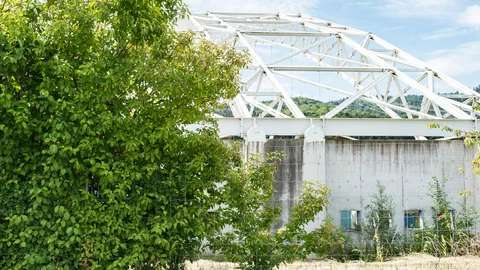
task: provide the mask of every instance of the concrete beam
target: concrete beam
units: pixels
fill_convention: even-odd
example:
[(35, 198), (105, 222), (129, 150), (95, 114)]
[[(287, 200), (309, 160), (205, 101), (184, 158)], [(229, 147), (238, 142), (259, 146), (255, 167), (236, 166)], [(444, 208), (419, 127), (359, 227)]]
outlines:
[[(428, 136), (451, 137), (456, 136), (452, 133), (443, 131), (440, 129), (430, 129), (426, 126), (431, 123), (437, 123), (441, 126), (445, 126), (466, 131), (475, 130), (477, 125), (475, 120), (440, 120), (418, 119), (343, 119), (339, 118), (325, 119), (275, 118), (220, 118), (218, 120), (219, 134), (222, 138), (234, 136), (244, 136), (255, 124), (264, 131), (267, 136), (304, 136), (305, 132), (310, 128), (312, 124), (320, 128), (326, 136)], [(195, 129), (194, 125), (188, 129)]]

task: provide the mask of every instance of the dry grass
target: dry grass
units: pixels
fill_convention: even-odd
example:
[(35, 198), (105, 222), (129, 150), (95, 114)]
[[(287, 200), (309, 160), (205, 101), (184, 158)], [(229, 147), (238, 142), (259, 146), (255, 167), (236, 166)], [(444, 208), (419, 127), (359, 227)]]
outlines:
[[(359, 261), (353, 261), (345, 263), (340, 263), (332, 260), (312, 261), (298, 262), (288, 265), (282, 265), (279, 269), (284, 270), (331, 269), (347, 269), (351, 270), (360, 269), (383, 269), (387, 270), (406, 269), (439, 269), (443, 270), (450, 269), (460, 269), (464, 270), (471, 269), (471, 270), (480, 269), (480, 257), (472, 256), (453, 257), (443, 258), (439, 258), (424, 254), (413, 254), (411, 255), (397, 258), (384, 262), (367, 263)], [(209, 269), (224, 270), (235, 269), (235, 264), (226, 262), (217, 262), (205, 260), (200, 260), (193, 263), (187, 263), (186, 269), (191, 270), (205, 270)]]

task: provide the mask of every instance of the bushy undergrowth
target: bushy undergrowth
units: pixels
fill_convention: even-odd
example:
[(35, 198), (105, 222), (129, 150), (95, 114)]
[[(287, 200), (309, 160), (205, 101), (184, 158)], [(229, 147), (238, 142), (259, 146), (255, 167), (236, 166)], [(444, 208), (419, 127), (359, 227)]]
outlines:
[(323, 221), (319, 228), (315, 229), (304, 237), (304, 243), (305, 251), (309, 254), (314, 254), (320, 258), (325, 258), (341, 260), (347, 260), (349, 256), (352, 252), (351, 248), (354, 246), (351, 237), (346, 233), (344, 229), (336, 226), (332, 220), (331, 216), (327, 216)]
[[(469, 203), (470, 191), (464, 191), (459, 194), (462, 199), (458, 211), (452, 210), (452, 203), (445, 190), (446, 178), (439, 180), (435, 177), (429, 185), (428, 196), (432, 198), (433, 204), (432, 209), (435, 214), (432, 225), (402, 230), (394, 224), (395, 208), (392, 195), (388, 194), (385, 187), (378, 182), (377, 186), (378, 190), (370, 204), (366, 206), (364, 217), (356, 229), (349, 231), (335, 225), (331, 216), (327, 216), (317, 228), (309, 232), (305, 231), (304, 226), (314, 220), (314, 216), (325, 208), (327, 203), (325, 196), (328, 192), (325, 186), (317, 188), (306, 182), (301, 201), (293, 207), (291, 220), (282, 230), (271, 232), (271, 224), (275, 223), (281, 213), (280, 209), (266, 205), (274, 192), (272, 188), (273, 178), (271, 178), (274, 167), (263, 167), (259, 172), (254, 166), (249, 177), (238, 176), (239, 189), (231, 190), (237, 197), (232, 196), (230, 205), (235, 207), (224, 209), (224, 216), (230, 218), (230, 223), (233, 227), (233, 232), (221, 234), (211, 239), (211, 248), (229, 261), (238, 262), (241, 269), (271, 269), (282, 264), (304, 259), (313, 254), (318, 258), (326, 258), (341, 261), (353, 260), (372, 261), (384, 261), (394, 257), (420, 252), (439, 257), (473, 254), (478, 254), (477, 239), (472, 227), (477, 221), (477, 212)], [(263, 179), (271, 179), (271, 181), (249, 182), (244, 179), (254, 179), (257, 174)], [(240, 197), (249, 199), (240, 201)], [(251, 203), (244, 204), (247, 200)]]
[(315, 215), (322, 211), (327, 203), (328, 189), (325, 185), (317, 185), (308, 182), (304, 183), (300, 200), (291, 210), (291, 219), (282, 229), (275, 232), (271, 232), (271, 226), (278, 221), (282, 210), (277, 206), (268, 203), (272, 198), (274, 191), (273, 185), (274, 181), (275, 163), (280, 157), (277, 153), (265, 157), (255, 156), (251, 158), (246, 167), (230, 178), (229, 184), (225, 186), (225, 207), (219, 207), (216, 211), (217, 218), (221, 220), (223, 224), (228, 224), (232, 229), (228, 232), (220, 232), (209, 237), (209, 248), (229, 261), (237, 263), (241, 269), (273, 269), (283, 263), (290, 263), (299, 259), (305, 259), (308, 253), (302, 241), (309, 235), (303, 227), (315, 219)]
[[(377, 185), (378, 190), (370, 204), (366, 208), (366, 212), (358, 232), (349, 233), (335, 226), (331, 220), (327, 218), (319, 228), (312, 232), (310, 241), (305, 243), (311, 252), (320, 257), (329, 257), (339, 261), (359, 259), (365, 261), (384, 261), (390, 258), (420, 252), (439, 257), (470, 255), (480, 255), (480, 241), (473, 228), (478, 219), (478, 213), (470, 203), (471, 191), (462, 191), (459, 195), (461, 200), (458, 204), (461, 208), (455, 211), (452, 207), (452, 202), (445, 190), (447, 179), (438, 180), (435, 176), (429, 184), (429, 191), (427, 195), (432, 199), (433, 203), (432, 209), (435, 214), (433, 218), (433, 223), (422, 228), (406, 229), (403, 234), (393, 222), (394, 210), (392, 195), (386, 193), (384, 186), (379, 183)], [(355, 243), (350, 236), (356, 234), (361, 239)]]
[(435, 176), (429, 184), (429, 191), (428, 195), (432, 198), (434, 205), (432, 209), (434, 213), (432, 224), (427, 226), (422, 231), (415, 231), (410, 235), (407, 236), (407, 242), (411, 243), (408, 247), (408, 251), (427, 253), (439, 257), (454, 256), (472, 254), (479, 254), (477, 237), (473, 231), (473, 227), (478, 219), (478, 213), (469, 202), (469, 197), (472, 191), (463, 191), (459, 194), (462, 198), (459, 211), (452, 208), (452, 203), (445, 190), (447, 179), (438, 180)]

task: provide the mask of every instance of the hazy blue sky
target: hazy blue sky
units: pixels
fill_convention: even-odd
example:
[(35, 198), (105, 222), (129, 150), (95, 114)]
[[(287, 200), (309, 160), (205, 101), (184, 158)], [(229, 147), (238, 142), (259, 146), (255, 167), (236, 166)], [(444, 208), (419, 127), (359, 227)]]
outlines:
[(471, 87), (480, 85), (480, 0), (367, 0), (361, 1), (349, 0), (191, 0), (185, 0), (190, 6), (192, 12), (215, 11), (246, 12), (268, 12), (301, 13), (377, 34), (384, 39), (422, 60), (428, 63), (428, 65), (443, 71), (464, 84)]

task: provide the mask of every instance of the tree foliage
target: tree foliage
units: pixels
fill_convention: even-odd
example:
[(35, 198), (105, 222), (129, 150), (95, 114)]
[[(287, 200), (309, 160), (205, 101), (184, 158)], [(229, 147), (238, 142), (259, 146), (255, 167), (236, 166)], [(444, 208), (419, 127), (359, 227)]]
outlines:
[(376, 261), (382, 261), (387, 258), (399, 255), (400, 253), (400, 244), (401, 237), (398, 233), (397, 229), (393, 223), (394, 209), (393, 199), (392, 195), (386, 193), (386, 187), (379, 182), (377, 184), (377, 193), (373, 195), (371, 203), (366, 206), (366, 212), (364, 221), (362, 223), (362, 230), (364, 233), (364, 240), (368, 241), (366, 249), (371, 249), (374, 251), (370, 252), (367, 250), (361, 250), (365, 260), (372, 260), (372, 252), (373, 253)]
[(218, 139), (214, 128), (205, 128), (196, 132), (185, 131), (185, 125), (210, 120), (208, 116), (216, 109), (220, 98), (233, 98), (238, 91), (239, 69), (247, 62), (240, 53), (202, 41), (191, 33), (178, 34), (173, 31), (174, 22), (186, 13), (185, 7), (179, 0), (107, 0), (31, 1), (11, 0), (0, 4), (0, 212), (0, 269), (110, 268), (117, 269), (137, 265), (174, 268), (181, 266), (185, 258), (198, 254), (202, 238), (220, 228), (219, 221), (206, 219), (208, 209), (219, 203), (220, 197), (214, 195), (220, 184), (225, 182), (231, 170), (240, 166), (240, 159)]
[(304, 246), (307, 254), (314, 254), (320, 258), (329, 258), (344, 261), (351, 258), (352, 247), (354, 247), (353, 241), (345, 231), (345, 229), (335, 225), (331, 216), (327, 216), (322, 222), (319, 227), (315, 229), (311, 232), (305, 235), (304, 239)]
[(305, 259), (310, 252), (303, 243), (308, 234), (304, 227), (308, 223), (314, 221), (315, 215), (323, 210), (328, 201), (329, 189), (324, 185), (317, 185), (305, 181), (299, 201), (292, 209), (289, 222), (280, 230), (272, 233), (272, 227), (278, 220), (281, 214), (281, 209), (277, 206), (271, 204), (274, 191), (273, 185), (274, 181), (275, 161), (279, 159), (278, 154), (272, 154), (263, 159), (259, 156), (254, 157), (247, 163), (245, 168), (232, 174), (224, 192), (226, 207), (220, 207), (216, 212), (216, 219), (225, 220), (225, 224), (230, 225), (230, 229), (216, 234), (209, 238), (211, 250), (226, 257), (228, 261), (239, 263), (240, 269), (273, 269), (283, 263), (290, 263), (297, 259)]

